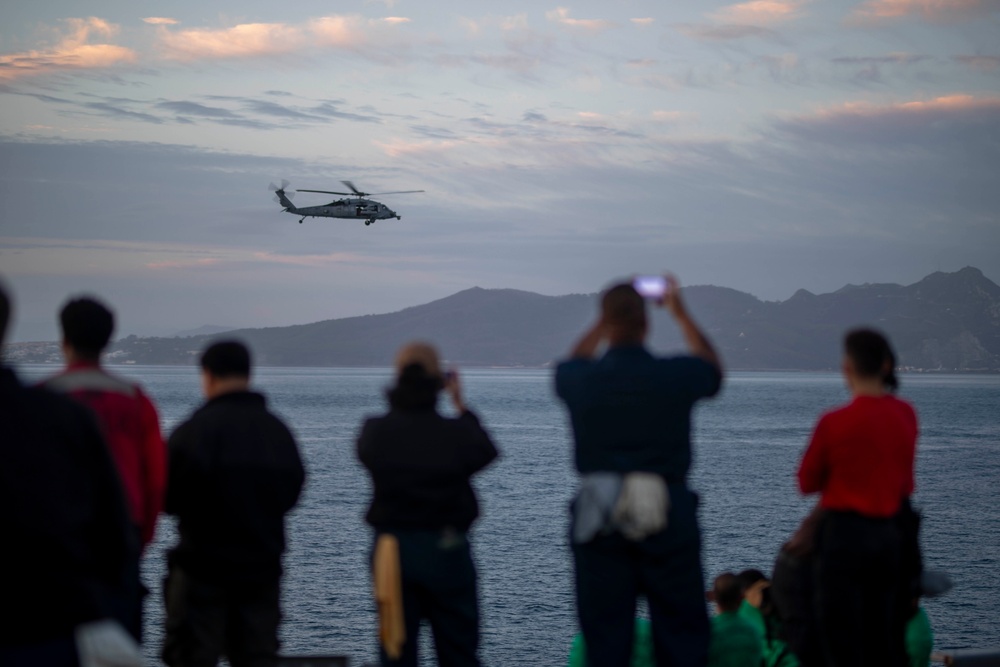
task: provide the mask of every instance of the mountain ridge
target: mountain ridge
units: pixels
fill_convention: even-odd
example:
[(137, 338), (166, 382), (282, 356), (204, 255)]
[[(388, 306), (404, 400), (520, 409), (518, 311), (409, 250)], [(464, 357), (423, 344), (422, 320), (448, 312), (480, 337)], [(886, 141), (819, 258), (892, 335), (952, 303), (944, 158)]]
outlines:
[[(936, 272), (913, 284), (873, 283), (845, 286), (833, 292), (817, 295), (801, 288), (785, 301), (765, 301), (736, 289), (708, 285), (685, 287), (684, 295), (692, 313), (718, 347), (727, 368), (747, 370), (831, 370), (839, 367), (841, 337), (847, 328), (870, 325), (888, 332), (904, 369), (1000, 372), (1000, 287), (971, 266), (952, 273)], [(432, 340), (452, 364), (477, 366), (544, 366), (562, 357), (597, 314), (596, 294), (545, 295), (509, 288), (487, 289), (474, 286), (430, 302), (389, 313), (363, 315), (281, 327), (234, 329), (221, 336), (243, 339), (253, 347), (257, 364), (277, 366), (388, 366), (401, 343), (416, 339)], [(111, 345), (107, 358), (112, 363), (191, 364), (215, 334), (182, 338), (127, 337)], [(680, 350), (684, 346), (676, 327), (662, 310), (655, 309), (651, 321), (650, 346), (658, 352)], [(38, 344), (13, 344), (4, 353), (13, 361), (52, 361), (53, 351), (41, 359)], [(23, 346), (34, 345), (30, 354)]]

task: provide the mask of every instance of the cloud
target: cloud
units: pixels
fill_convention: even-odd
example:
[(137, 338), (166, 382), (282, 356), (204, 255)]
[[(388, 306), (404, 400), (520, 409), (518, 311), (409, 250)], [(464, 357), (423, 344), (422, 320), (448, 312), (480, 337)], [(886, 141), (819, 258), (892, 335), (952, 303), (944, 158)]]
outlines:
[(550, 21), (555, 22), (573, 29), (577, 29), (588, 32), (595, 33), (603, 31), (618, 26), (615, 22), (603, 19), (578, 19), (569, 17), (570, 9), (563, 7), (560, 7), (546, 12), (546, 18)]
[(709, 25), (711, 24), (679, 24), (675, 27), (683, 34), (692, 38), (704, 41), (730, 41), (751, 38), (758, 38), (771, 41), (779, 42), (783, 41), (780, 35), (773, 30), (759, 26), (739, 24)]
[(996, 0), (868, 0), (855, 8), (848, 17), (847, 22), (852, 25), (872, 25), (885, 21), (912, 17), (928, 22), (940, 23), (955, 22), (986, 14), (1000, 9), (1000, 1)]
[(0, 80), (11, 80), (22, 77), (57, 73), (74, 70), (102, 69), (125, 63), (131, 63), (137, 61), (137, 54), (129, 48), (107, 43), (90, 43), (94, 39), (108, 39), (118, 33), (120, 27), (97, 17), (65, 19), (56, 44), (52, 48), (0, 55)]
[(406, 17), (393, 16), (389, 16), (376, 20), (393, 25), (407, 23), (411, 22), (411, 19)]
[(804, 0), (750, 0), (750, 1), (727, 6), (709, 14), (709, 18), (721, 24), (747, 24), (754, 25), (779, 23), (798, 18), (801, 8), (805, 4)]
[(210, 107), (199, 103), (188, 101), (163, 101), (157, 103), (156, 107), (162, 109), (185, 115), (190, 115), (208, 118), (215, 118), (232, 119), (238, 117), (235, 113), (227, 109), (216, 107)]
[(655, 21), (655, 19), (650, 17), (640, 17), (638, 18), (631, 18), (630, 22), (640, 27), (648, 27), (652, 25)]
[(966, 55), (964, 56), (953, 56), (954, 60), (975, 69), (984, 70), (993, 70), (1000, 67), (1000, 56), (976, 55)]
[[(866, 143), (876, 150), (891, 146), (895, 148), (910, 146), (931, 147), (937, 142), (956, 144), (971, 141), (981, 142), (982, 136), (992, 136), (1000, 127), (1000, 97), (987, 97), (964, 94), (956, 94), (925, 100), (918, 100), (878, 105), (867, 102), (850, 102), (816, 111), (775, 120), (774, 127), (780, 131), (813, 141), (840, 145), (845, 142)], [(985, 146), (981, 146), (981, 150), (990, 150)]]
[(836, 57), (830, 60), (836, 64), (859, 65), (903, 64), (910, 64), (926, 60), (930, 57), (928, 56), (919, 54), (899, 53), (892, 53), (881, 56), (862, 56)]
[(148, 17), (141, 20), (147, 24), (160, 25), (175, 25), (181, 23), (177, 20), (172, 18), (160, 17)]
[(273, 56), (287, 54), (301, 48), (302, 34), (298, 28), (281, 23), (251, 23), (220, 29), (189, 29), (178, 31), (162, 30), (159, 36), (159, 42), (167, 58), (185, 61)]

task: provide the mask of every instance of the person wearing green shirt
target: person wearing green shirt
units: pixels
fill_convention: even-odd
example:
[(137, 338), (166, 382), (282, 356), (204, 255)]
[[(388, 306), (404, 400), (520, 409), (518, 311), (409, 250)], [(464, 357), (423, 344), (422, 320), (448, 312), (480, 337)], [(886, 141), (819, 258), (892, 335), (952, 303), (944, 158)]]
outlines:
[(740, 572), (737, 577), (744, 597), (737, 613), (755, 628), (762, 639), (762, 654), (764, 667), (800, 667), (800, 662), (788, 646), (778, 635), (780, 628), (780, 622), (775, 612), (770, 596), (770, 582), (761, 570), (750, 569)]
[[(634, 637), (631, 660), (628, 667), (655, 667), (655, 660), (653, 654), (653, 649), (650, 620), (643, 618), (636, 618), (635, 623)], [(587, 662), (586, 646), (582, 633), (578, 633), (574, 639), (572, 644), (567, 667), (590, 667)]]
[(711, 620), (711, 636), (709, 651), (708, 667), (763, 667), (763, 636), (754, 624), (742, 617), (739, 612), (743, 598), (738, 579), (734, 574), (727, 572), (718, 576), (715, 580), (709, 597), (714, 600), (718, 612)]
[(909, 621), (906, 627), (905, 640), (906, 649), (910, 667), (928, 667), (933, 646), (933, 634), (928, 617), (923, 607), (917, 607), (916, 611)]

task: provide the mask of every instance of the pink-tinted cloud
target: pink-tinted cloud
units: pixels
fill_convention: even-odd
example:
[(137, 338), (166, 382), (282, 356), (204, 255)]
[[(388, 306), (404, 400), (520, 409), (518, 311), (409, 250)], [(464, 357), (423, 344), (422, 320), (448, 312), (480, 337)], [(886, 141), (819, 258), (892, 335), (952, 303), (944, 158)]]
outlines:
[(567, 27), (593, 33), (600, 32), (617, 26), (615, 22), (604, 19), (578, 19), (569, 17), (570, 9), (563, 7), (559, 7), (554, 10), (546, 12), (546, 18), (549, 20)]
[(630, 22), (640, 27), (648, 27), (652, 25), (655, 21), (655, 19), (650, 17), (640, 17), (638, 18), (631, 18)]
[(175, 19), (166, 17), (147, 17), (142, 19), (144, 23), (155, 25), (175, 25), (179, 23), (179, 21)]
[(177, 31), (163, 30), (160, 35), (160, 44), (168, 58), (187, 61), (206, 59), (218, 59), (272, 56), (290, 53), (301, 47), (302, 39), (302, 30), (289, 25), (276, 23), (239, 24), (230, 28), (218, 29), (190, 29)]
[(303, 24), (267, 23), (240, 24), (229, 28), (174, 30), (163, 28), (160, 34), (160, 44), (168, 58), (187, 61), (278, 56), (322, 47), (355, 51), (372, 42), (381, 31), (410, 22), (409, 17), (391, 16), (378, 19), (367, 19), (354, 15), (332, 15), (313, 19)]
[(733, 24), (766, 25), (788, 21), (798, 17), (804, 4), (804, 0), (750, 0), (750, 1), (731, 5), (721, 8), (708, 16), (711, 20), (724, 24)]
[(995, 132), (1000, 125), (1000, 97), (955, 94), (931, 99), (883, 104), (875, 104), (868, 102), (851, 102), (819, 110), (812, 113), (787, 117), (773, 122), (778, 129), (805, 138), (826, 142), (862, 141), (877, 146), (889, 144), (914, 143), (928, 144), (933, 140), (964, 141), (987, 132)]
[(931, 22), (945, 23), (966, 20), (973, 17), (1000, 10), (1000, 0), (867, 0), (852, 11), (848, 18), (848, 23), (855, 25), (871, 25), (890, 20), (912, 17)]
[(48, 49), (42, 49), (4, 55), (0, 55), (0, 80), (10, 80), (22, 77), (76, 70), (100, 69), (137, 61), (137, 54), (129, 48), (107, 43), (91, 43), (97, 39), (109, 39), (118, 33), (120, 27), (97, 17), (73, 18), (64, 20), (64, 29), (59, 31), (57, 44)]

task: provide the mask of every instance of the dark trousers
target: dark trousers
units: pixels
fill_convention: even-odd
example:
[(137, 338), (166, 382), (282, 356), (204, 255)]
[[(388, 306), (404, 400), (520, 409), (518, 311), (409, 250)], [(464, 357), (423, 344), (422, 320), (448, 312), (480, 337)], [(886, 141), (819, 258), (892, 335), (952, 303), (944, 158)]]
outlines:
[(401, 659), (391, 662), (380, 648), (381, 664), (396, 667), (416, 667), (418, 663), (418, 636), (422, 620), (427, 620), (431, 627), (438, 665), (442, 667), (478, 667), (479, 617), (476, 571), (472, 560), (470, 545), (465, 534), (449, 531), (412, 531), (389, 531), (398, 538), (400, 553), (405, 630), (406, 638)]
[(628, 667), (631, 655), (637, 598), (644, 594), (649, 604), (656, 665), (675, 667), (705, 667), (710, 633), (700, 555), (700, 535), (696, 517), (697, 496), (681, 485), (670, 485), (671, 506), (667, 530), (638, 542), (629, 541), (618, 533), (600, 536), (587, 543), (573, 545), (578, 613), (587, 649), (588, 664), (603, 667)]
[(172, 566), (164, 585), (164, 597), (166, 605), (166, 633), (162, 654), (163, 661), (171, 667), (216, 667), (221, 655), (225, 655), (233, 667), (271, 667), (275, 664), (278, 648), (277, 630), (280, 622), (280, 580), (261, 584), (221, 585), (193, 578), (179, 567)]
[(819, 525), (817, 537), (817, 580), (816, 603), (821, 644), (830, 667), (898, 666), (906, 663), (902, 625), (897, 619), (901, 558), (901, 537), (897, 522), (892, 519), (874, 519), (847, 512), (829, 512)]

